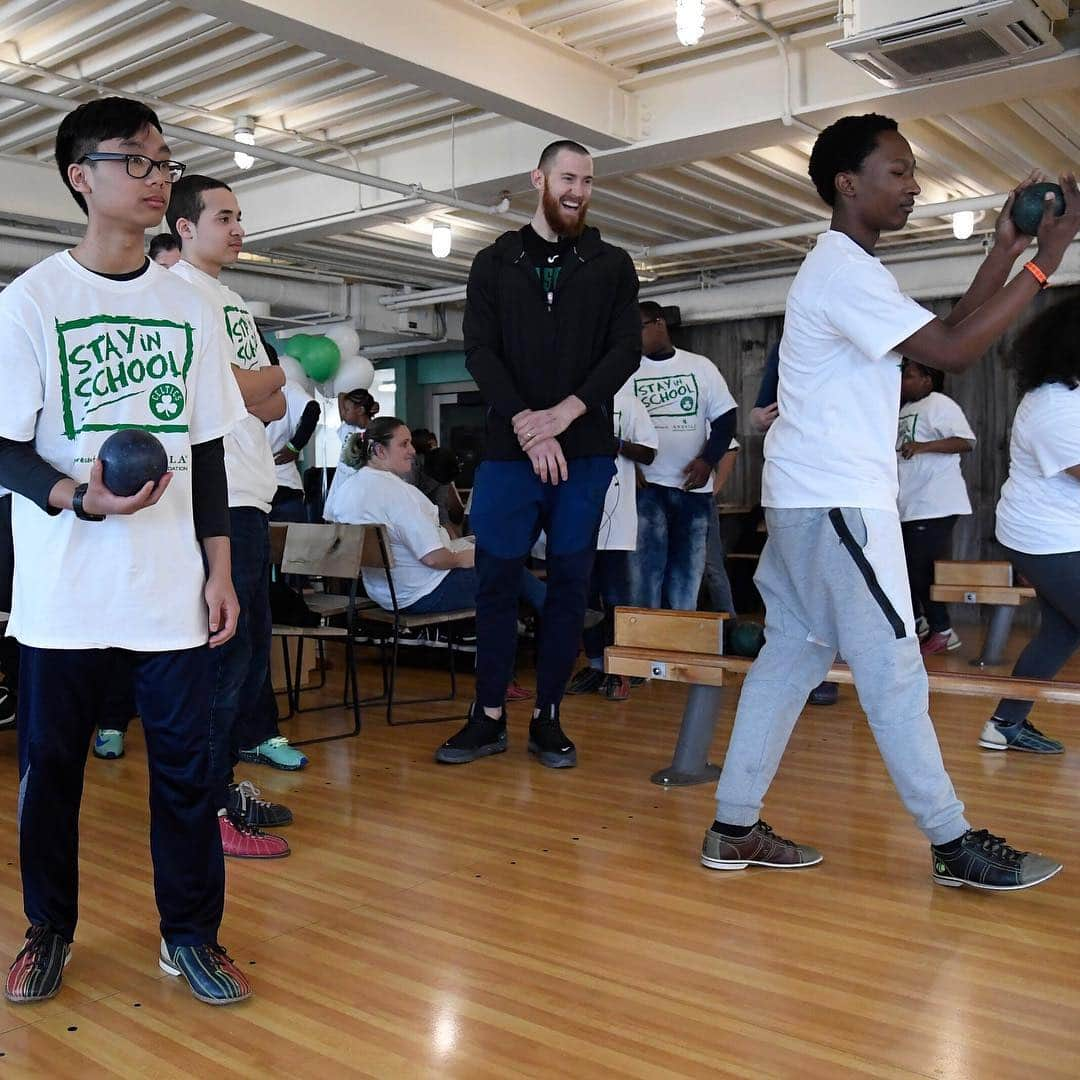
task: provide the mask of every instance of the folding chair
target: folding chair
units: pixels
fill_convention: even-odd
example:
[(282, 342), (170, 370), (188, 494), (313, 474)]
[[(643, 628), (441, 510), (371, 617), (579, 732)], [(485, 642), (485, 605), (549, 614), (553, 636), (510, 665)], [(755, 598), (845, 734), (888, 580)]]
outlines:
[[(383, 685), (383, 693), (377, 698), (365, 699), (364, 704), (386, 704), (386, 722), (392, 726), (438, 722), (461, 718), (457, 716), (445, 716), (398, 722), (393, 721), (393, 709), (395, 705), (448, 701), (456, 699), (456, 656), (460, 624), (475, 618), (475, 608), (436, 613), (410, 614), (399, 606), (393, 579), (394, 560), (384, 525), (370, 525), (365, 540), (360, 562), (364, 568), (382, 570), (386, 578), (392, 605), (390, 610), (377, 606), (366, 608), (357, 614), (361, 622), (384, 628), (382, 634), (375, 628), (373, 636), (379, 637)], [(450, 693), (442, 696), (398, 699), (394, 696), (397, 673), (400, 634), (403, 629), (414, 629), (445, 624), (448, 634)], [(387, 650), (391, 659), (387, 665)]]
[[(353, 730), (338, 734), (292, 742), (296, 746), (356, 736), (362, 730), (355, 653), (355, 641), (358, 609), (371, 602), (357, 595), (361, 559), (367, 527), (358, 525), (290, 523), (284, 526), (285, 538), (281, 551), (280, 566), (282, 573), (346, 579), (351, 583), (348, 595), (309, 594), (304, 599), (323, 621), (323, 626), (307, 627), (274, 624), (272, 634), (282, 639), (286, 688), (291, 716), (297, 713), (340, 707), (334, 703), (300, 708), (300, 674), (303, 668), (304, 642), (315, 641), (321, 651), (328, 640), (342, 643), (345, 651), (345, 705), (352, 705)], [(288, 646), (289, 638), (296, 638), (296, 678), (294, 682)], [(345, 627), (325, 625), (326, 620), (335, 616), (345, 616)], [(325, 677), (319, 686), (325, 685)]]

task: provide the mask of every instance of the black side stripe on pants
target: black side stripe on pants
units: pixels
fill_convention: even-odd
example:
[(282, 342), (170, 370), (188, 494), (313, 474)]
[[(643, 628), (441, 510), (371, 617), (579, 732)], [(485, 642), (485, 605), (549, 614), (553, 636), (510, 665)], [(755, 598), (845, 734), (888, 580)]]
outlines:
[(850, 555), (866, 583), (871, 594), (883, 612), (898, 640), (906, 637), (906, 629), (902, 620), (878, 581), (874, 570), (867, 559), (864, 552), (854, 537), (839, 507), (829, 510), (829, 518), (841, 542)]

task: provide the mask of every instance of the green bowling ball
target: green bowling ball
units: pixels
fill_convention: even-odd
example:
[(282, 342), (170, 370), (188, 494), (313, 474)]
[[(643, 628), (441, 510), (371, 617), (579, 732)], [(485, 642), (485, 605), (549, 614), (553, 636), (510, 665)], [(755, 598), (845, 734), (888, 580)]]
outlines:
[(1020, 192), (1014, 201), (1011, 211), (1011, 217), (1018, 230), (1030, 236), (1036, 236), (1043, 216), (1046, 194), (1051, 193), (1055, 196), (1053, 210), (1054, 216), (1061, 216), (1065, 209), (1064, 195), (1061, 187), (1056, 183), (1043, 182), (1034, 184)]
[(728, 649), (732, 655), (751, 658), (756, 658), (764, 644), (765, 640), (764, 628), (761, 623), (750, 620), (740, 620), (732, 629), (728, 643)]

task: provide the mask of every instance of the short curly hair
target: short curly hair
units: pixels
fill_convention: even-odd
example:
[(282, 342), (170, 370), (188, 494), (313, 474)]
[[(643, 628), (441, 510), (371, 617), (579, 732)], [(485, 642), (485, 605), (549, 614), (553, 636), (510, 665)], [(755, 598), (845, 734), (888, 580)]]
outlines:
[(1012, 361), (1015, 367), (1017, 388), (1021, 395), (1048, 383), (1061, 383), (1071, 389), (1080, 388), (1080, 303), (1075, 299), (1066, 299), (1046, 307), (1027, 324), (1017, 337), (1012, 351)]
[(835, 176), (841, 172), (858, 172), (865, 160), (876, 147), (878, 136), (884, 131), (896, 131), (899, 127), (894, 119), (874, 113), (841, 118), (821, 132), (814, 144), (809, 163), (809, 174), (821, 198), (830, 208), (836, 204)]

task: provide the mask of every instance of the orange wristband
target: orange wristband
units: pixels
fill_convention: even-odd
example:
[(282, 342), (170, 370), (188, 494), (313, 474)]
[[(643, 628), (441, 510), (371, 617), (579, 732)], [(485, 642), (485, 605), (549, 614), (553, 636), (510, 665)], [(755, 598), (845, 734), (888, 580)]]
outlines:
[(1045, 289), (1049, 286), (1049, 281), (1047, 276), (1032, 260), (1024, 264), (1023, 269), (1031, 273), (1038, 283), (1041, 289)]

